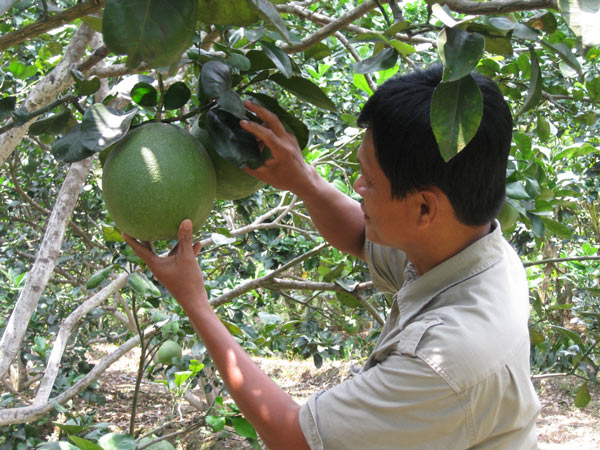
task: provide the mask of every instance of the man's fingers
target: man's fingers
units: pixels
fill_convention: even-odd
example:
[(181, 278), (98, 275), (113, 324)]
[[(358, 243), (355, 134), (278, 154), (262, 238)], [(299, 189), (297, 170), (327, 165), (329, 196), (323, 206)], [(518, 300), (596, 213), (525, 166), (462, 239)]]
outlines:
[(150, 243), (146, 241), (141, 243), (135, 239), (128, 235), (123, 233), (122, 236), (123, 238), (136, 254), (138, 256), (148, 265), (156, 258), (156, 254), (154, 252)]
[(201, 242), (195, 242), (193, 245), (193, 250), (194, 256), (198, 256), (202, 248), (202, 246)]
[(245, 106), (251, 111), (257, 114), (258, 116), (277, 136), (281, 136), (285, 135), (286, 131), (282, 124), (277, 115), (263, 107), (257, 104), (253, 103), (249, 101), (245, 101)]
[(192, 249), (193, 233), (193, 227), (191, 219), (186, 219), (181, 222), (179, 229), (178, 236), (179, 241), (177, 245), (178, 245), (182, 253), (184, 254)]

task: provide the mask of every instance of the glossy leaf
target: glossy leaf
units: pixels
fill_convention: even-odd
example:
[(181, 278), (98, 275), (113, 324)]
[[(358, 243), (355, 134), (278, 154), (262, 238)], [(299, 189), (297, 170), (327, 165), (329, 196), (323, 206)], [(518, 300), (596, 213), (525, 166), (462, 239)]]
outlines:
[(81, 450), (105, 450), (97, 444), (89, 440), (76, 436), (69, 436), (69, 439)]
[(532, 28), (538, 30), (543, 31), (547, 33), (553, 33), (557, 28), (557, 22), (555, 17), (552, 12), (546, 11), (534, 15), (527, 21), (527, 25)]
[(257, 93), (252, 93), (251, 96), (260, 104), (275, 114), (283, 124), (287, 131), (295, 135), (299, 146), (301, 149), (305, 148), (308, 143), (309, 137), (309, 130), (305, 123), (282, 108), (277, 101), (277, 100), (265, 94)]
[(513, 30), (513, 37), (524, 40), (530, 40), (535, 41), (539, 39), (539, 33), (526, 25), (522, 24), (517, 24)]
[(151, 85), (144, 82), (140, 82), (134, 85), (130, 93), (131, 99), (137, 104), (141, 106), (145, 106), (149, 107), (156, 106), (158, 102), (158, 93), (155, 88)]
[(293, 74), (292, 64), (290, 59), (288, 55), (282, 50), (274, 45), (268, 42), (261, 42), (261, 45), (266, 56), (267, 56), (286, 78), (290, 78)]
[(51, 153), (57, 161), (68, 163), (76, 162), (84, 159), (94, 154), (95, 152), (83, 146), (81, 139), (80, 125), (79, 124), (75, 126), (66, 134), (61, 138), (53, 142), (51, 149)]
[(511, 198), (519, 200), (524, 199), (530, 199), (530, 196), (525, 189), (525, 188), (521, 182), (515, 181), (517, 182), (508, 183), (506, 186), (506, 195)]
[(226, 418), (222, 416), (207, 415), (206, 418), (206, 422), (212, 429), (212, 430), (216, 432), (221, 430), (224, 429), (226, 422)]
[(329, 97), (315, 84), (307, 79), (297, 76), (293, 76), (289, 79), (280, 74), (273, 74), (270, 78), (285, 89), (299, 98), (308, 102), (320, 108), (334, 112), (336, 112), (336, 107)]
[(189, 48), (195, 33), (197, 0), (171, 0), (167, 2), (162, 0), (106, 0), (103, 16), (102, 31), (105, 44), (113, 53), (129, 56), (127, 61), (128, 67), (137, 67), (141, 61), (145, 61), (152, 67), (168, 67), (178, 62), (183, 52)]
[(80, 71), (76, 70), (71, 70), (72, 77), (75, 81), (75, 88), (79, 96), (84, 96), (91, 95), (98, 91), (101, 85), (99, 77), (94, 77), (90, 79), (86, 79), (84, 75)]
[(307, 60), (311, 58), (318, 61), (326, 57), (331, 55), (333, 52), (326, 44), (322, 42), (318, 42), (318, 43), (312, 46), (304, 51), (304, 56)]
[(167, 110), (171, 110), (178, 109), (182, 107), (188, 102), (191, 97), (191, 92), (185, 83), (181, 82), (175, 82), (168, 88), (165, 94), (164, 99), (164, 108)]
[(361, 304), (352, 294), (344, 292), (337, 292), (336, 295), (337, 300), (342, 304), (350, 308), (357, 308), (361, 306)]
[(574, 402), (575, 406), (580, 408), (584, 408), (591, 402), (591, 397), (588, 386), (587, 382), (580, 386), (577, 390)]
[(430, 113), (432, 129), (439, 147), (440, 152), (444, 160), (448, 161), (461, 151), (475, 135), (479, 127), (483, 113), (483, 101), (481, 92), (477, 84), (470, 74), (456, 81), (439, 83), (432, 96)]
[(68, 127), (72, 117), (72, 113), (68, 110), (61, 113), (53, 115), (44, 119), (41, 119), (35, 122), (30, 126), (28, 131), (30, 135), (36, 136), (44, 134), (57, 134), (63, 132)]
[(395, 39), (389, 41), (389, 44), (397, 51), (399, 55), (404, 56), (408, 56), (415, 53), (416, 51), (415, 47), (405, 42), (400, 41)]
[(129, 274), (127, 281), (127, 284), (138, 294), (144, 297), (160, 297), (161, 293), (159, 289), (143, 274), (138, 272), (134, 272)]
[(531, 69), (530, 70), (530, 82), (527, 97), (521, 109), (517, 114), (520, 115), (538, 105), (542, 99), (542, 80), (538, 57), (534, 49), (530, 48)]
[(469, 74), (474, 70), (483, 54), (485, 43), (485, 39), (479, 33), (470, 33), (459, 28), (444, 28), (438, 38), (438, 47), (441, 59), (444, 67), (443, 78), (443, 82), (455, 81), (464, 77)]
[(97, 103), (90, 107), (84, 114), (81, 126), (81, 141), (83, 146), (92, 151), (101, 151), (122, 139), (128, 131), (132, 120), (137, 112), (137, 109), (125, 112)]
[(86, 285), (86, 289), (91, 290), (97, 287), (106, 279), (113, 269), (113, 266), (109, 266), (94, 273), (88, 280)]
[(242, 417), (231, 417), (231, 421), (238, 435), (247, 438), (253, 439), (257, 439), (257, 433), (253, 426), (246, 419)]
[(580, 74), (582, 74), (582, 69), (576, 57), (573, 53), (569, 47), (562, 43), (553, 43), (543, 40), (541, 42), (543, 46), (547, 49), (558, 55), (565, 63), (575, 70)]
[(227, 112), (221, 109), (216, 108), (211, 110), (207, 113), (206, 120), (206, 128), (218, 154), (229, 162), (237, 167), (247, 166), (251, 168), (258, 168), (263, 162), (258, 144), (254, 136), (240, 127), (238, 118)]
[(109, 433), (104, 435), (98, 440), (98, 444), (105, 450), (136, 450), (136, 443), (134, 437), (127, 434)]
[(253, 0), (249, 3), (256, 7), (261, 17), (266, 21), (271, 23), (279, 33), (286, 42), (291, 43), (291, 37), (286, 25), (281, 16), (273, 4), (268, 0)]
[(218, 97), (217, 102), (220, 108), (230, 113), (235, 116), (239, 119), (245, 119), (246, 109), (242, 100), (239, 95), (232, 90), (229, 90), (224, 92)]
[(232, 88), (232, 79), (230, 67), (225, 63), (218, 61), (209, 61), (203, 65), (200, 78), (201, 83), (204, 94), (209, 98), (216, 98)]
[(388, 69), (394, 66), (398, 58), (398, 51), (394, 48), (386, 48), (376, 55), (372, 56), (352, 65), (352, 69), (355, 73), (364, 74), (375, 72)]

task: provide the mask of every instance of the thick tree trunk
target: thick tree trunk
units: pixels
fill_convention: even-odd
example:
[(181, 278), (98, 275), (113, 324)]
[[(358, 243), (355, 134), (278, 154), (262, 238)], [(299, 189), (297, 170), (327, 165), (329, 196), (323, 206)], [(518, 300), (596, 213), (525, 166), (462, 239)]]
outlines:
[(48, 224), (40, 249), (33, 266), (28, 274), (26, 283), (12, 312), (0, 343), (0, 379), (5, 377), (12, 362), (20, 349), (31, 317), (36, 308), (42, 293), (54, 269), (59, 255), (67, 225), (74, 209), (81, 189), (93, 162), (94, 157), (72, 164), (59, 193), (50, 217)]
[[(52, 71), (39, 83), (34, 87), (23, 104), (18, 106), (23, 106), (29, 111), (35, 111), (47, 105), (56, 99), (58, 95), (74, 83), (70, 70), (75, 68), (77, 64), (82, 58), (89, 43), (96, 32), (83, 22), (68, 46), (62, 59)], [(0, 136), (0, 166), (7, 159), (27, 132), (33, 120), (21, 126), (11, 129)]]

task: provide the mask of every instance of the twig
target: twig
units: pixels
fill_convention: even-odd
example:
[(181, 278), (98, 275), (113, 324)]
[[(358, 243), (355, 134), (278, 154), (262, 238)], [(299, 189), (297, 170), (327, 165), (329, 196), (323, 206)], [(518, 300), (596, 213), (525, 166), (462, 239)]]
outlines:
[(77, 5), (69, 9), (32, 24), (23, 27), (13, 32), (4, 35), (0, 37), (0, 52), (46, 32), (71, 22), (75, 19), (81, 17), (86, 16), (99, 10), (104, 6), (105, 0), (91, 0), (91, 1)]
[(536, 261), (529, 261), (523, 262), (523, 266), (526, 267), (537, 265), (540, 265), (560, 262), (577, 261), (600, 260), (600, 256), (583, 256), (579, 257), (573, 257), (553, 258)]

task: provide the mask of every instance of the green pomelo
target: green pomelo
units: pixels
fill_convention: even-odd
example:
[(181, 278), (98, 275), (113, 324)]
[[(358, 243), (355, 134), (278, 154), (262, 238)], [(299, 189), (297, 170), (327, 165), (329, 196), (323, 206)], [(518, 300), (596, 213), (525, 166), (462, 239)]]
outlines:
[[(198, 18), (201, 22), (209, 24), (225, 25), (246, 26), (260, 21), (260, 16), (256, 8), (251, 5), (249, 0), (198, 0)], [(284, 3), (288, 0), (271, 0), (271, 3), (278, 4)]]
[(207, 151), (213, 163), (215, 170), (217, 182), (216, 191), (216, 198), (224, 200), (234, 200), (243, 198), (259, 190), (266, 183), (250, 175), (221, 157), (216, 151), (213, 146), (207, 131), (196, 124), (191, 129), (191, 134), (197, 138)]
[(182, 350), (180, 345), (176, 342), (172, 340), (167, 340), (160, 346), (157, 352), (157, 361), (165, 365), (172, 364), (172, 358), (181, 358), (182, 354)]
[(194, 230), (199, 229), (207, 218), (215, 199), (216, 183), (215, 172), (210, 158), (200, 142), (183, 129), (165, 123), (150, 123), (137, 128), (127, 134), (124, 139), (118, 142), (108, 156), (103, 168), (102, 189), (107, 209), (120, 231), (138, 239), (147, 241), (173, 239), (177, 237), (179, 225), (186, 218), (192, 219)]

